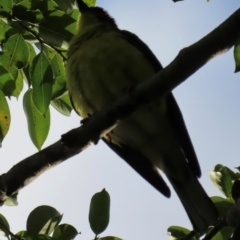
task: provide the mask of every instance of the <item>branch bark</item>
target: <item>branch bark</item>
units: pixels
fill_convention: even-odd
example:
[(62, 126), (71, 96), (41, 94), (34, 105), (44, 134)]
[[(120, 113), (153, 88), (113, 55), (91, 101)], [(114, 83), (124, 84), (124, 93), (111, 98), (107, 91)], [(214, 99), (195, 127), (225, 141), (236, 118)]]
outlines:
[(93, 143), (97, 143), (100, 138), (109, 131), (116, 126), (117, 122), (128, 116), (139, 107), (152, 101), (158, 96), (164, 97), (177, 86), (184, 81), (215, 56), (228, 50), (235, 44), (240, 37), (240, 8), (218, 27), (206, 36), (194, 44), (180, 51), (176, 58), (165, 68), (159, 72), (148, 81), (140, 84), (102, 111), (97, 113), (92, 116), (80, 127), (70, 131), (62, 136), (60, 140), (39, 152), (21, 161), (15, 165), (6, 173), (0, 175), (0, 204), (3, 204), (7, 197), (10, 196), (24, 187), (44, 172), (54, 166), (79, 153)]

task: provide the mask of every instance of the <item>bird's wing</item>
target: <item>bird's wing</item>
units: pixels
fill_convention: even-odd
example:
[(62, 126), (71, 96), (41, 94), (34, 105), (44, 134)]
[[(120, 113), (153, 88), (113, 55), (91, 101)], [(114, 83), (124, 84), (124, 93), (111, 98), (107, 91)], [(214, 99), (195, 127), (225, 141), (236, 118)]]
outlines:
[[(197, 177), (201, 177), (201, 172), (197, 157), (196, 155), (191, 141), (182, 116), (181, 112), (175, 99), (172, 93), (169, 93), (167, 97), (166, 96), (168, 113), (170, 117), (169, 118), (172, 122), (172, 126), (177, 134), (177, 137), (181, 145), (185, 155), (189, 164), (189, 166), (192, 171)], [(121, 30), (121, 34), (122, 33), (124, 38), (132, 45), (138, 49), (142, 53), (151, 64), (156, 72), (160, 71), (162, 68), (162, 66), (156, 57), (147, 45), (140, 39), (134, 34), (125, 30)]]
[(80, 116), (80, 115), (75, 107), (74, 103), (70, 94), (69, 92), (69, 96), (71, 104), (75, 112)]
[(168, 113), (173, 124), (172, 125), (174, 128), (178, 138), (183, 150), (188, 162), (190, 168), (194, 175), (198, 177), (202, 176), (201, 175), (201, 171), (196, 154), (193, 147), (192, 143), (185, 125), (181, 112), (175, 99), (173, 95), (174, 94), (170, 94), (166, 97), (167, 101), (167, 105)]
[(151, 64), (156, 72), (160, 71), (163, 68), (161, 64), (148, 46), (136, 35), (126, 30), (120, 30), (120, 31), (122, 35), (125, 40), (136, 48), (141, 52), (143, 53), (143, 54), (146, 58)]
[(123, 145), (119, 146), (110, 142), (105, 139), (102, 140), (116, 153), (123, 159), (137, 172), (147, 181), (154, 187), (164, 195), (167, 197), (170, 197), (170, 191), (168, 187), (162, 178), (156, 167), (146, 158), (138, 151), (135, 151)]

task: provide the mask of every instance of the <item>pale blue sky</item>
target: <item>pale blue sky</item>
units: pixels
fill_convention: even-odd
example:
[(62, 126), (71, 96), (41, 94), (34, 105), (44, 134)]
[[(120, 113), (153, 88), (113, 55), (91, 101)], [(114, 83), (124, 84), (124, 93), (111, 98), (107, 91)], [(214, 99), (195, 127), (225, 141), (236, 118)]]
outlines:
[[(161, 195), (140, 177), (127, 165), (105, 146), (101, 143), (89, 148), (81, 154), (44, 174), (37, 180), (20, 192), (19, 197), (19, 206), (10, 208), (4, 206), (0, 212), (6, 216), (12, 227), (13, 232), (25, 229), (26, 217), (33, 208), (43, 204), (55, 206), (60, 212), (64, 213), (63, 221), (72, 224), (82, 233), (77, 239), (89, 239), (93, 238), (88, 222), (88, 209), (91, 197), (96, 192), (106, 188), (111, 196), (111, 217), (109, 227), (102, 235), (115, 235), (127, 240), (167, 239), (166, 230), (170, 225), (179, 225), (192, 228), (176, 195), (172, 190), (172, 199), (167, 199)], [(174, 93), (184, 116), (185, 121), (201, 165), (202, 173), (201, 183), (210, 195), (222, 195), (212, 184), (208, 173), (219, 162), (232, 168), (240, 165), (240, 83), (239, 74), (234, 74), (234, 64), (231, 50), (227, 53), (212, 60), (175, 90)], [(135, 33), (148, 44), (164, 66), (171, 62), (182, 48), (190, 45), (215, 28), (239, 7), (239, 0), (211, 0), (208, 4), (205, 0), (189, 1), (174, 3), (169, 0), (135, 1), (124, 1), (98, 0), (97, 5), (104, 7), (116, 20), (120, 28), (129, 30)], [(26, 132), (27, 128), (22, 107), (22, 97), (17, 102), (14, 98), (10, 103), (12, 115), (11, 128), (0, 151), (1, 171), (3, 173), (20, 160), (36, 152)], [(64, 117), (52, 110), (52, 126), (46, 146), (59, 139), (61, 134), (79, 125), (79, 119), (74, 112), (70, 118)]]

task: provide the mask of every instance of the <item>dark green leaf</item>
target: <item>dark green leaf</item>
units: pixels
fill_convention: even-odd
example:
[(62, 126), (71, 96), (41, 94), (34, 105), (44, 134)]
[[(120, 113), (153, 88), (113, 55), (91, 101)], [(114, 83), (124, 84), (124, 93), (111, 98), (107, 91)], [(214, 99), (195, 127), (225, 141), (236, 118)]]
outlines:
[(62, 224), (58, 226), (57, 226), (55, 230), (54, 229), (53, 237), (54, 239), (61, 240), (71, 240), (75, 238), (78, 234), (78, 231), (72, 226), (68, 224)]
[(25, 240), (53, 240), (50, 236), (44, 235), (39, 235), (41, 234), (37, 235), (28, 235)]
[(0, 89), (0, 147), (2, 143), (2, 142), (8, 131), (9, 130), (11, 118), (10, 113), (9, 107), (4, 94)]
[(42, 13), (39, 9), (34, 10), (30, 10), (28, 9), (20, 3), (20, 4), (14, 6), (13, 9), (13, 15), (17, 18), (23, 21), (34, 23), (38, 23), (42, 21), (44, 18), (43, 14)]
[(24, 239), (28, 236), (28, 235), (27, 231), (20, 231), (16, 234), (15, 235), (20, 237)]
[(232, 181), (231, 175), (227, 168), (224, 166), (220, 165), (216, 165), (214, 171), (210, 171), (210, 177), (213, 182), (217, 188), (219, 188), (225, 195), (227, 197), (231, 199)]
[(21, 34), (25, 32), (25, 30), (21, 24), (17, 21), (15, 21), (12, 19), (7, 19), (7, 23), (9, 27), (9, 28), (6, 33), (6, 39), (7, 39), (12, 36), (16, 34), (22, 33)]
[(234, 229), (230, 227), (227, 227), (222, 230), (217, 232), (217, 234), (210, 240), (229, 240), (232, 234)]
[[(177, 226), (172, 226), (168, 228), (167, 231), (169, 236), (171, 240), (173, 240), (177, 239), (182, 238), (189, 234), (191, 231), (185, 228)], [(191, 240), (198, 240), (199, 238), (195, 236), (196, 237), (191, 238)]]
[(29, 235), (38, 234), (46, 234), (48, 235), (52, 233), (61, 220), (62, 219), (62, 215), (54, 208), (49, 206), (40, 206), (36, 208), (29, 214), (27, 221), (27, 231)]
[[(39, 28), (39, 32), (42, 38), (47, 42), (59, 47), (66, 49), (68, 48), (68, 43), (76, 32), (76, 22), (79, 14), (79, 10), (75, 10), (70, 14), (66, 14), (59, 10), (55, 10), (57, 11), (50, 12), (45, 16), (46, 20), (46, 21), (40, 23)], [(55, 27), (58, 26), (57, 28)]]
[(225, 199), (221, 197), (217, 196), (215, 196), (211, 197), (211, 198), (217, 209), (219, 214), (219, 216), (224, 216), (234, 204), (234, 202), (228, 199)]
[(1, 86), (0, 88), (3, 92), (5, 96), (13, 96), (13, 91), (14, 91), (16, 87), (15, 82), (11, 74), (0, 64), (0, 86)]
[(41, 10), (42, 13), (45, 14), (45, 12), (50, 11), (58, 10), (59, 8), (58, 4), (55, 1), (49, 0), (45, 1), (37, 1), (33, 2), (32, 7), (32, 9), (37, 10), (37, 9)]
[(0, 215), (0, 234), (4, 236), (7, 236), (10, 229), (9, 223), (8, 222), (6, 218), (1, 214)]
[(48, 134), (50, 126), (50, 113), (49, 108), (47, 111), (45, 115), (45, 117), (38, 111), (33, 103), (32, 96), (32, 89), (29, 89), (25, 94), (23, 100), (23, 105), (28, 124), (28, 130), (32, 141), (37, 148), (39, 150), (40, 150)]
[(238, 200), (239, 198), (240, 200), (240, 180), (235, 180), (232, 187), (232, 197), (236, 203)]
[(0, 18), (0, 42), (2, 42), (6, 41), (6, 34), (10, 27), (9, 26), (4, 20)]
[(231, 169), (227, 167), (222, 165), (223, 164), (218, 164), (216, 165), (214, 170), (217, 171), (221, 171), (222, 168), (226, 168), (228, 171), (230, 175), (232, 180), (235, 180), (240, 179), (240, 173), (236, 172), (238, 173), (232, 171)]
[(28, 64), (29, 56), (29, 50), (27, 45), (23, 38), (20, 34), (16, 34), (12, 36), (11, 36), (4, 45), (3, 52), (3, 54), (1, 56), (1, 63), (9, 72), (12, 67), (20, 69), (24, 67)]
[(1, 0), (0, 3), (0, 15), (1, 15), (5, 17), (7, 17), (11, 15), (12, 11), (12, 7), (13, 3), (12, 0)]
[(15, 5), (20, 5), (25, 7), (27, 9), (31, 9), (31, 6), (33, 1), (25, 0), (19, 0), (19, 2)]
[(62, 96), (59, 98), (57, 98), (51, 101), (51, 105), (58, 111), (62, 114), (66, 116), (70, 116), (72, 109), (72, 107), (68, 93), (68, 92), (66, 93)]
[(94, 195), (93, 196), (91, 200), (89, 214), (89, 220), (90, 226), (93, 232), (97, 235), (104, 231), (107, 227), (109, 222), (110, 204), (110, 197), (108, 193), (104, 188), (102, 191), (97, 193)]
[(52, 94), (53, 76), (52, 70), (49, 61), (45, 55), (44, 53), (40, 52), (33, 60), (33, 62), (31, 68), (31, 76), (33, 91), (33, 101), (37, 109), (38, 109), (44, 116), (47, 110), (48, 110), (51, 99)]

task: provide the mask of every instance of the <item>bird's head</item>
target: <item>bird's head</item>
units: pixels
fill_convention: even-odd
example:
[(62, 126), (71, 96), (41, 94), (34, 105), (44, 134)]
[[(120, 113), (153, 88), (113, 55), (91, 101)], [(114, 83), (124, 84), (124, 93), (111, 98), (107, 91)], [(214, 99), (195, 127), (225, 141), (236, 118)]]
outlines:
[(95, 24), (100, 23), (106, 23), (111, 25), (116, 26), (115, 20), (103, 9), (99, 7), (88, 7), (82, 0), (78, 0), (78, 5), (81, 15), (80, 14), (79, 24), (79, 28), (82, 29), (85, 27)]

